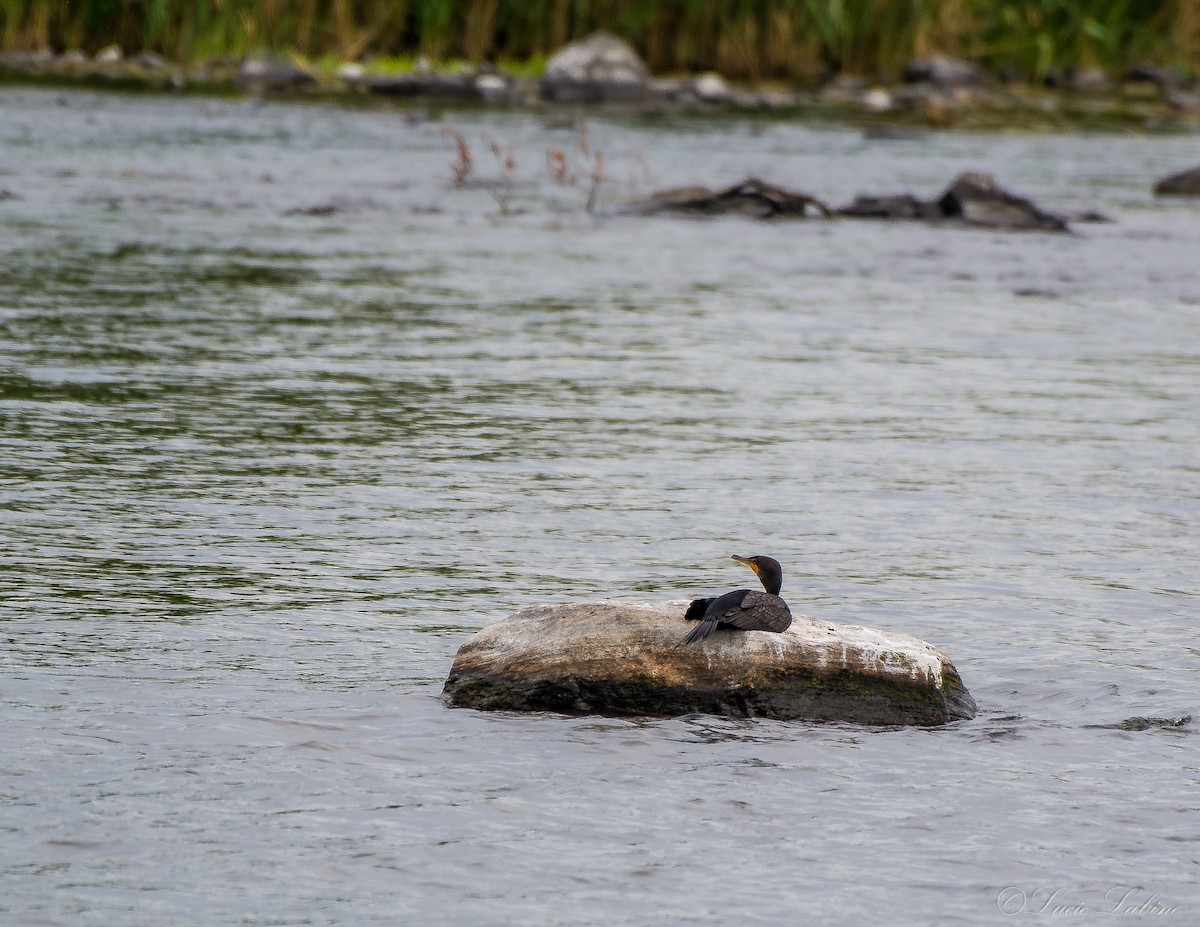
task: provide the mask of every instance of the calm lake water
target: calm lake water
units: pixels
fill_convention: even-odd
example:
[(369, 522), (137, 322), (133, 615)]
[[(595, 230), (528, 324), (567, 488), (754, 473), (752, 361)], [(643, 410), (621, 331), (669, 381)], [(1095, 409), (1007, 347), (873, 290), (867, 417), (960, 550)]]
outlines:
[[(934, 134), (906, 141), (868, 141), (858, 129), (783, 121), (590, 119), (584, 143), (605, 156), (602, 208), (662, 186), (764, 177), (840, 203), (861, 192), (935, 194), (961, 170), (980, 169), (1056, 211), (1102, 210), (1117, 220), (1066, 236), (957, 231), (908, 224), (651, 220), (585, 213), (592, 163), (577, 133), (526, 113), (405, 116), (397, 111), (3, 88), (0, 96), (0, 388), (0, 921), (6, 925), (523, 925), (1200, 923), (1200, 800), (1200, 203), (1152, 199), (1152, 181), (1198, 161), (1197, 137)], [(794, 612), (918, 635), (948, 650), (980, 705), (978, 719), (932, 731), (698, 718), (639, 720), (486, 714), (445, 708), (438, 696), (456, 650), (474, 631), (526, 604), (610, 597), (660, 602), (746, 584), (730, 553), (776, 555)], [(480, 181), (501, 176), (492, 142), (516, 158), (510, 186), (450, 187), (454, 148), (445, 124), (465, 134)], [(553, 182), (546, 151), (562, 147), (576, 183)], [(1192, 716), (1182, 727), (1128, 721)]]

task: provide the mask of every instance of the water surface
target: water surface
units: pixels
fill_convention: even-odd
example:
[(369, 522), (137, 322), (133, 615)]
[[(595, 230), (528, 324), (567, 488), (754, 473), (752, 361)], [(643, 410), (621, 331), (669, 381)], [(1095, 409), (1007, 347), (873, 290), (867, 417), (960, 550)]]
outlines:
[[(1200, 477), (1200, 216), (1195, 203), (1153, 200), (1151, 182), (1196, 160), (1194, 137), (933, 135), (906, 142), (867, 141), (856, 128), (745, 120), (590, 119), (585, 139), (527, 113), (410, 117), (394, 111), (11, 89), (0, 90), (0, 242), (0, 705), (0, 919), (16, 925), (377, 924), (665, 925), (895, 922), (984, 925), (1015, 921), (1192, 923), (1200, 914), (1197, 726), (1124, 723), (1197, 713)], [(525, 604), (610, 597), (657, 601), (718, 592), (748, 580), (729, 553), (776, 555), (794, 612), (918, 635), (948, 650), (982, 708), (978, 719), (931, 732), (690, 717), (656, 721), (495, 715), (444, 708), (439, 690), (458, 646), (477, 629)], [(983, 169), (1053, 210), (1101, 209), (1117, 220), (1066, 236), (958, 231), (896, 224), (650, 221), (585, 212), (595, 149), (605, 154), (602, 208), (662, 185), (731, 182), (753, 173), (839, 203), (860, 192), (936, 193), (962, 169)], [(473, 146), (477, 183), (453, 190), (450, 124)], [(564, 149), (576, 183), (555, 184), (545, 164), (549, 147)], [(515, 177), (503, 188), (490, 144), (514, 149)]]

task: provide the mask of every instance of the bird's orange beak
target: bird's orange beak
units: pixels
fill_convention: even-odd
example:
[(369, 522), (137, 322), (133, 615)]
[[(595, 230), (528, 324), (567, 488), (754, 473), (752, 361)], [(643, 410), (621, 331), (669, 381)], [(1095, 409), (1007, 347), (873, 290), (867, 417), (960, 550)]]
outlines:
[(759, 574), (759, 566), (750, 559), (736, 555), (732, 555), (730, 559), (740, 562), (747, 566), (757, 575)]

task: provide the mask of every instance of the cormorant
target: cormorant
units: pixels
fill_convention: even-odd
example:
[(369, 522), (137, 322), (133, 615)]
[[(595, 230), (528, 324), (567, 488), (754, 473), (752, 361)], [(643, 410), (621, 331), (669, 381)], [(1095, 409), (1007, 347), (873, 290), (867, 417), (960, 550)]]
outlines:
[(679, 641), (680, 646), (709, 638), (719, 626), (747, 630), (764, 630), (781, 633), (790, 626), (792, 618), (789, 608), (779, 595), (782, 583), (782, 568), (774, 558), (763, 556), (742, 557), (734, 555), (730, 558), (749, 566), (759, 578), (766, 592), (744, 589), (728, 592), (718, 597), (692, 600), (684, 618), (698, 621), (698, 625)]

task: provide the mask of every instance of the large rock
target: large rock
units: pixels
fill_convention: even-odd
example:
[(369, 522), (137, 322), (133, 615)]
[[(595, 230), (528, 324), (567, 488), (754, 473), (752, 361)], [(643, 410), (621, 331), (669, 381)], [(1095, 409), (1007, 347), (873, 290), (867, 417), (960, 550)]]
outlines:
[(552, 56), (548, 62), (541, 83), (542, 96), (550, 102), (599, 103), (605, 102), (634, 103), (647, 99), (650, 87), (650, 76), (646, 65), (628, 43), (608, 33), (598, 32), (586, 38), (569, 44)]
[(947, 654), (912, 636), (814, 621), (797, 614), (786, 633), (719, 631), (706, 642), (680, 647), (677, 643), (693, 623), (683, 620), (687, 602), (659, 604), (587, 603), (529, 607), (478, 632), (460, 647), (443, 691), (450, 705), (483, 709), (619, 715), (670, 716), (692, 713), (878, 724), (931, 726), (974, 717), (976, 706)]
[(1200, 196), (1200, 165), (1162, 179), (1154, 186), (1154, 194), (1161, 195)]

